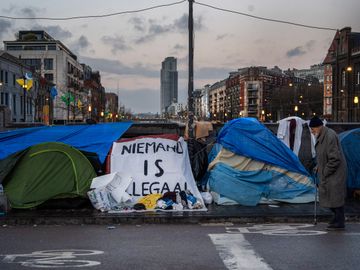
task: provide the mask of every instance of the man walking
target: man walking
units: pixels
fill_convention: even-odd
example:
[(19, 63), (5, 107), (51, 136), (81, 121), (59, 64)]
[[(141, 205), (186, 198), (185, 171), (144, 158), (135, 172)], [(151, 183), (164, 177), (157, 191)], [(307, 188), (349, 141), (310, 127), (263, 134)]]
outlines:
[(330, 230), (344, 230), (345, 226), (345, 221), (344, 208), (346, 193), (346, 187), (347, 167), (345, 157), (344, 157), (339, 139), (335, 131), (323, 125), (323, 123), (319, 118), (315, 116), (310, 121), (309, 127), (316, 138), (316, 142), (315, 147), (316, 151), (317, 173), (319, 180), (319, 196), (320, 206), (328, 208), (335, 214), (327, 229)]

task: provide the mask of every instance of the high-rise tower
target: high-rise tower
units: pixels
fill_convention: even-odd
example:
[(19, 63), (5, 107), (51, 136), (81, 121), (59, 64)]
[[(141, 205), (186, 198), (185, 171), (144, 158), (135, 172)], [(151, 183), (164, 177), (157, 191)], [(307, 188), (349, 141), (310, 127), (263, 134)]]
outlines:
[(168, 107), (173, 103), (177, 103), (178, 99), (178, 80), (177, 63), (177, 59), (173, 57), (168, 57), (162, 62), (161, 75), (161, 91), (160, 100), (161, 112), (162, 114), (166, 113)]

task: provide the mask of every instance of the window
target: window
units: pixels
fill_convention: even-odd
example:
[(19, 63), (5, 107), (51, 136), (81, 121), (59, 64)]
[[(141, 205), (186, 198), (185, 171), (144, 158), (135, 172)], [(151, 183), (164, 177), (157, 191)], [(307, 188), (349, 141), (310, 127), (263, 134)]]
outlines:
[(0, 82), (4, 82), (4, 73), (2, 69), (0, 72)]
[(5, 71), (5, 84), (8, 84), (8, 71)]
[(27, 114), (32, 114), (32, 102), (31, 98), (27, 98)]
[(7, 46), (6, 49), (10, 51), (13, 50), (23, 50), (23, 47), (21, 46)]
[(50, 74), (44, 74), (45, 79), (50, 82), (53, 82), (54, 78), (53, 74), (49, 73)]
[(4, 94), (5, 93), (1, 92), (1, 96), (0, 103), (2, 106), (4, 103)]
[(3, 103), (7, 106), (9, 106), (9, 94), (7, 93), (5, 93), (5, 103)]
[(359, 85), (360, 83), (360, 71), (358, 71), (357, 74), (357, 83), (355, 84)]
[(44, 51), (46, 50), (46, 46), (34, 45), (26, 45), (28, 46), (24, 46), (24, 50), (44, 50)]
[(14, 94), (13, 97), (13, 112), (16, 116), (17, 113), (16, 106), (16, 94)]
[(29, 66), (34, 67), (35, 67), (36, 70), (41, 70), (41, 59), (24, 59), (24, 63)]
[(15, 87), (16, 83), (16, 77), (14, 73), (13, 75), (13, 84)]
[(51, 58), (45, 58), (44, 61), (44, 69), (47, 70), (53, 70), (53, 59)]
[(24, 96), (21, 96), (20, 99), (20, 112), (22, 116), (24, 112), (23, 107), (24, 109)]
[(345, 87), (346, 85), (346, 72), (344, 71), (342, 71), (342, 87)]
[(48, 50), (56, 50), (56, 45), (52, 44), (53, 45), (48, 45)]

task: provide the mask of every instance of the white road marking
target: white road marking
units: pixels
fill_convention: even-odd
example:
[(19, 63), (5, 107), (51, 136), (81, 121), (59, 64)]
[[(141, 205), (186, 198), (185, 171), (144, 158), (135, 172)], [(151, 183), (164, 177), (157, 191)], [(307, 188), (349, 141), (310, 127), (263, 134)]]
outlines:
[(66, 250), (54, 250), (36, 251), (29, 254), (10, 254), (4, 255), (3, 263), (17, 263), (21, 265), (26, 267), (47, 268), (47, 269), (51, 268), (88, 267), (99, 265), (101, 264), (101, 262), (88, 260), (80, 260), (76, 258), (79, 256), (97, 255), (105, 253), (103, 251), (93, 250), (89, 250), (70, 249)]
[(208, 226), (210, 227), (215, 226), (213, 227), (220, 226), (231, 226), (235, 225), (231, 222), (222, 222), (220, 223), (200, 223), (201, 226), (206, 226), (204, 227)]
[(255, 225), (242, 227), (226, 227), (226, 232), (232, 234), (261, 234), (266, 235), (287, 236), (309, 236), (326, 234), (328, 231), (314, 230), (309, 230), (307, 229), (315, 226), (311, 224), (259, 224)]
[(244, 237), (242, 234), (209, 234), (209, 235), (226, 267), (230, 270), (271, 270), (272, 268), (264, 261), (262, 257), (256, 254), (251, 245)]

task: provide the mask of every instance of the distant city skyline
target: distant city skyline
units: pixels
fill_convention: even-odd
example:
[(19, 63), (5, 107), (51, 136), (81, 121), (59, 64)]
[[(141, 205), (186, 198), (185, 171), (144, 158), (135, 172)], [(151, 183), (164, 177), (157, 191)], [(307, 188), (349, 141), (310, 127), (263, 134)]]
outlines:
[[(174, 5), (135, 13), (101, 18), (94, 18), (71, 20), (18, 20), (0, 18), (0, 47), (4, 47), (2, 41), (15, 39), (15, 34), (20, 30), (44, 30), (60, 41), (78, 56), (79, 61), (91, 66), (93, 70), (99, 70), (102, 77), (102, 83), (107, 92), (114, 92), (119, 94), (120, 103), (134, 112), (160, 112), (160, 76), (161, 62), (169, 55), (177, 58), (179, 82), (178, 101), (183, 103), (187, 102), (187, 80), (188, 48), (187, 23), (188, 1)], [(229, 13), (203, 6), (194, 2), (195, 35), (194, 70), (194, 89), (202, 87), (206, 84), (212, 84), (227, 77), (231, 71), (250, 66), (266, 66), (270, 68), (276, 65), (284, 70), (290, 68), (308, 68), (312, 65), (322, 63), (336, 31), (313, 29), (260, 20), (236, 14)], [(255, 16), (263, 17), (309, 25), (339, 29), (349, 25), (353, 32), (360, 32), (360, 21), (357, 14), (360, 9), (360, 1), (356, 0), (339, 1), (325, 0), (296, 2), (284, 0), (271, 1), (257, 0), (238, 1), (234, 0), (203, 0), (204, 3), (221, 8), (245, 13)], [(36, 0), (31, 1), (19, 0), (14, 1), (3, 0), (0, 10), (0, 16), (25, 17), (66, 17), (86, 15), (98, 15), (133, 10), (174, 3), (170, 0), (160, 0), (150, 1), (110, 0), (103, 2), (89, 0), (85, 2), (79, 0), (55, 2)]]

